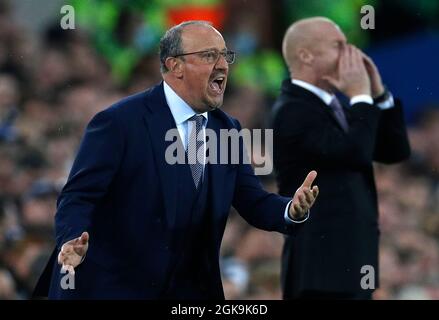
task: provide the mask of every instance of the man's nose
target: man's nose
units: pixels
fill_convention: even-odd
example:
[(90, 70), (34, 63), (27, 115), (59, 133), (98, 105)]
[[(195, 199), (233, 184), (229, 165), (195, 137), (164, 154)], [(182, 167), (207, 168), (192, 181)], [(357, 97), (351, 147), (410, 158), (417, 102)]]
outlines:
[(218, 69), (228, 70), (228, 64), (226, 60), (224, 55), (220, 54), (217, 63), (215, 64), (215, 68)]

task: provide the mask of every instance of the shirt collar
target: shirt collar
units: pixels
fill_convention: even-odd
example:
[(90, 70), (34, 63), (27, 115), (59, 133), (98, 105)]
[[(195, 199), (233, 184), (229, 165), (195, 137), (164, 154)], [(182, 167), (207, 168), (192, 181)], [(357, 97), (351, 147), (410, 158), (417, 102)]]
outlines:
[(292, 83), (305, 89), (313, 93), (321, 99), (325, 104), (329, 106), (334, 96), (334, 95), (316, 86), (304, 81), (296, 79), (292, 79)]
[[(166, 101), (169, 107), (175, 121), (176, 125), (180, 125), (189, 119), (193, 116), (197, 114), (169, 85), (163, 80), (164, 92)], [(205, 123), (207, 123), (208, 116), (208, 112), (200, 114), (206, 119)]]

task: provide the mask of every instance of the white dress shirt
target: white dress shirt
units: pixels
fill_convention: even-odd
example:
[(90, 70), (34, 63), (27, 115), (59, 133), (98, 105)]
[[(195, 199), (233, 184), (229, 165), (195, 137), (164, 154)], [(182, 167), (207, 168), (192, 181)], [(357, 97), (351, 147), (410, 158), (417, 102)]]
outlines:
[[(292, 79), (292, 83), (305, 89), (313, 93), (321, 99), (325, 104), (329, 106), (334, 96), (335, 95), (330, 93), (314, 85), (304, 81), (296, 79)], [(369, 95), (358, 95), (351, 98), (350, 101), (351, 106), (357, 103), (362, 102), (367, 103), (373, 105), (373, 98)], [(383, 110), (393, 107), (394, 103), (393, 96), (390, 94), (388, 99), (382, 102), (377, 104), (378, 107)]]
[[(193, 121), (187, 121), (197, 113), (163, 80), (164, 92), (166, 101), (169, 107), (177, 127), (180, 137), (185, 149), (187, 148), (188, 142), (188, 137), (193, 125)], [(308, 216), (303, 220), (298, 221), (290, 219), (288, 212), (291, 201), (287, 205), (285, 211), (284, 216), (287, 223), (292, 223), (290, 222), (299, 223), (304, 222), (308, 217)], [(204, 138), (206, 139), (205, 132), (205, 127), (207, 123), (208, 119), (208, 112), (200, 114), (207, 119), (204, 124), (203, 129)]]
[[(163, 84), (166, 101), (169, 107), (175, 122), (182, 142), (186, 151), (187, 148), (189, 132), (190, 133), (194, 124), (194, 121), (188, 121), (191, 117), (197, 114), (169, 85), (164, 81)], [(205, 138), (205, 128), (207, 124), (208, 118), (208, 111), (201, 114), (206, 120), (203, 126), (203, 133)]]

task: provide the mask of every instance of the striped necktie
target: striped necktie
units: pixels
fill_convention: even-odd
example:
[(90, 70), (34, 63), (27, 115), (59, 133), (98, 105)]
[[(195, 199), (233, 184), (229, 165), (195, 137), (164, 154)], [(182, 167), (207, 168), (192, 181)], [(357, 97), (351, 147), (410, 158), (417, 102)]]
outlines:
[(204, 122), (204, 117), (201, 115), (193, 115), (188, 121), (192, 122), (192, 128), (191, 133), (188, 140), (187, 153), (188, 162), (190, 166), (192, 174), (193, 180), (197, 189), (200, 185), (204, 169), (204, 157), (203, 153), (205, 148), (204, 147), (205, 142), (204, 139), (204, 135), (202, 131)]

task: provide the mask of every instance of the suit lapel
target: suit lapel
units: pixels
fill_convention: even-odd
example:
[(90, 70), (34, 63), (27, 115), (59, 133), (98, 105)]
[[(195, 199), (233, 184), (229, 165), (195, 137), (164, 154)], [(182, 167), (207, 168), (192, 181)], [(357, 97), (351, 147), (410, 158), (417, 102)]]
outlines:
[[(163, 87), (163, 82), (161, 84), (153, 88), (148, 96), (147, 105), (149, 112), (144, 117), (145, 123), (149, 132), (154, 152), (155, 163), (156, 163), (164, 197), (165, 204), (166, 216), (168, 223), (171, 228), (175, 225), (177, 200), (177, 185), (176, 181), (177, 171), (177, 165), (167, 164), (165, 157), (166, 148), (174, 142), (172, 141), (165, 141), (165, 137), (168, 130), (172, 129), (176, 129), (176, 125), (165, 99)], [(155, 182), (150, 181), (152, 186)]]
[[(301, 87), (291, 83), (291, 79), (286, 79), (282, 85), (282, 89), (293, 94), (293, 95), (303, 97), (309, 100), (314, 100), (315, 104), (317, 105), (327, 113), (332, 120), (332, 121), (339, 129), (345, 133), (344, 129), (338, 121), (330, 107), (323, 102), (320, 98), (313, 93)], [(349, 119), (348, 114), (345, 107), (343, 106), (348, 123), (349, 123)]]

